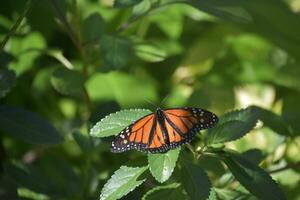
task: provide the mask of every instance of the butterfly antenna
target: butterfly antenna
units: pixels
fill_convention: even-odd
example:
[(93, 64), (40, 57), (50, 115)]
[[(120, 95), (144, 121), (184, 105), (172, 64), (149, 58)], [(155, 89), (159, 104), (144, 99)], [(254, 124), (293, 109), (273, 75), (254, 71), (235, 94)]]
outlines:
[(154, 103), (147, 99), (143, 99), (154, 108), (152, 109), (155, 110), (156, 110), (157, 106), (157, 105), (154, 104)]
[(170, 94), (170, 93), (166, 95), (160, 103), (159, 107), (161, 107), (168, 98), (169, 98)]

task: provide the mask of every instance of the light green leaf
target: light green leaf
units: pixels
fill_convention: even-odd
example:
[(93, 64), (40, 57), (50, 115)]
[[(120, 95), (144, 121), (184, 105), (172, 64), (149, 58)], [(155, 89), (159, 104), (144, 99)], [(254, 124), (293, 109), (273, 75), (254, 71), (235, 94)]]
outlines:
[(241, 110), (228, 113), (220, 117), (220, 119), (216, 127), (210, 130), (206, 137), (206, 142), (209, 144), (219, 143), (226, 142), (238, 139), (245, 135), (246, 134), (254, 128), (257, 122), (258, 116), (258, 110), (254, 107), (248, 107), (248, 108)]
[(181, 175), (183, 185), (190, 199), (205, 200), (209, 197), (211, 188), (211, 184), (209, 179), (206, 173), (198, 166), (193, 164), (188, 161), (183, 161), (181, 162), (182, 168), (182, 177)]
[(26, 188), (21, 188), (23, 187), (19, 188), (18, 188), (17, 192), (19, 197), (26, 198), (24, 199), (40, 200), (50, 200), (50, 196), (49, 198), (47, 195), (39, 193), (36, 192)]
[(114, 3), (114, 7), (119, 8), (124, 8), (132, 6), (137, 4), (143, 1), (141, 0), (115, 0)]
[(145, 179), (141, 180), (137, 180), (139, 176), (145, 172), (148, 168), (149, 167), (133, 167), (121, 166), (111, 177), (108, 181), (104, 186), (101, 192), (100, 199), (101, 200), (114, 200), (119, 199), (127, 194), (143, 183)]
[(167, 56), (165, 51), (155, 46), (151, 45), (136, 45), (135, 48), (136, 55), (140, 58), (145, 61), (152, 62), (159, 62), (165, 60), (166, 56)]
[(156, 200), (160, 199), (169, 200), (182, 200), (187, 199), (186, 195), (184, 194), (183, 193), (183, 189), (181, 188), (179, 183), (171, 183), (173, 184), (157, 186), (148, 191), (142, 198), (142, 200)]
[(148, 154), (148, 161), (150, 169), (151, 172), (154, 178), (161, 183), (167, 181), (173, 172), (174, 168), (175, 168), (178, 157), (180, 152), (180, 148), (172, 150), (171, 150), (165, 153), (159, 154)]
[(265, 200), (273, 199), (276, 200), (285, 200), (286, 198), (282, 191), (268, 173), (259, 167), (253, 164), (249, 161), (241, 156), (237, 154), (229, 152), (224, 152), (226, 153), (221, 154), (223, 160), (226, 164), (232, 173), (235, 177), (247, 190), (260, 199)]
[(51, 78), (51, 82), (53, 86), (56, 90), (62, 94), (71, 95), (78, 95), (82, 94), (84, 85), (84, 80), (83, 76), (80, 72), (66, 69), (67, 68), (59, 67), (53, 73)]
[[(96, 74), (89, 79), (86, 84), (87, 90), (92, 100), (97, 101), (102, 101), (115, 100), (124, 108), (129, 108), (133, 106), (143, 105), (147, 100), (154, 102), (157, 100), (157, 94), (154, 82), (150, 79), (146, 77), (138, 78), (132, 75), (121, 72), (109, 72), (111, 73), (104, 74), (100, 73)], [(128, 89), (130, 89), (130, 94), (128, 93)]]
[(56, 144), (62, 142), (63, 140), (62, 136), (58, 132), (49, 122), (35, 114), (20, 108), (8, 107), (1, 106), (0, 109), (0, 129), (5, 133), (10, 134), (15, 137), (22, 139), (27, 142), (35, 144), (43, 144), (47, 145), (52, 144)]
[(235, 190), (230, 189), (226, 189), (222, 188), (223, 189), (215, 188), (217, 196), (220, 197), (217, 199), (232, 200), (256, 200), (258, 199), (249, 193), (247, 193)]
[(16, 77), (14, 71), (3, 68), (4, 69), (0, 69), (0, 98), (5, 97), (6, 95), (10, 90), (13, 85), (14, 81)]
[(23, 38), (15, 37), (11, 38), (9, 42), (11, 52), (14, 56), (18, 58), (16, 61), (10, 63), (10, 67), (15, 70), (16, 74), (19, 75), (30, 69), (33, 65), (36, 58), (41, 55), (42, 51), (46, 46), (46, 43), (44, 37), (39, 33), (35, 32), (31, 32), (31, 33), (27, 35)]
[(123, 110), (109, 115), (104, 118), (95, 125), (94, 125), (90, 131), (90, 135), (96, 137), (105, 137), (118, 134), (121, 131), (126, 127), (135, 121), (144, 116), (151, 113), (151, 111), (150, 110), (142, 109), (132, 109), (130, 110)]
[(103, 61), (106, 68), (108, 69), (112, 68), (113, 69), (118, 69), (124, 67), (127, 63), (130, 57), (131, 57), (132, 51), (131, 43), (127, 40), (124, 38), (108, 35), (103, 35), (100, 41), (101, 53), (103, 57)]

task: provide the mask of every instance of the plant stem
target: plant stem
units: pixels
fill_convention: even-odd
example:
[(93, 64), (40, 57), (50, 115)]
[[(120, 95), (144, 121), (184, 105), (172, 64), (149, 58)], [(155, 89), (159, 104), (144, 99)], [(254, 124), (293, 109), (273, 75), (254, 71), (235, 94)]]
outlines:
[(23, 13), (20, 15), (15, 23), (11, 28), (9, 32), (7, 33), (5, 37), (2, 41), (0, 45), (0, 50), (2, 51), (4, 48), (9, 39), (17, 30), (19, 26), (22, 22), (23, 20), (26, 16), (31, 7), (31, 5), (33, 1), (34, 0), (28, 0), (25, 5)]
[(273, 170), (268, 171), (268, 173), (272, 174), (275, 173), (281, 172), (285, 170), (292, 169), (300, 169), (300, 160), (299, 162), (287, 164), (286, 166)]

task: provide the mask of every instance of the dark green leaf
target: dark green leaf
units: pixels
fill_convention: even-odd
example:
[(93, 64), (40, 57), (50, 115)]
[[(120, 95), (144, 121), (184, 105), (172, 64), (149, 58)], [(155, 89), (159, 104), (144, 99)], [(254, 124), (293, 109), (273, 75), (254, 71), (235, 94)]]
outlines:
[(10, 134), (27, 142), (37, 144), (56, 144), (62, 142), (63, 138), (53, 126), (49, 122), (35, 114), (25, 110), (19, 108), (9, 107), (0, 107), (0, 128), (4, 133)]
[(259, 118), (264, 124), (264, 126), (266, 126), (272, 129), (273, 131), (285, 136), (291, 136), (292, 134), (291, 130), (289, 129), (288, 124), (284, 121), (282, 117), (272, 112), (262, 108), (256, 106), (252, 106), (252, 108), (256, 109), (259, 113)]
[(101, 49), (102, 54), (105, 67), (107, 68), (118, 69), (124, 67), (127, 63), (132, 53), (132, 49), (131, 45), (129, 41), (123, 38), (115, 36), (108, 35), (104, 35), (100, 41)]
[(220, 119), (216, 127), (212, 129), (211, 130), (207, 135), (206, 140), (208, 144), (219, 143), (226, 142), (238, 139), (245, 135), (255, 127), (258, 117), (258, 110), (253, 107), (248, 107), (248, 108), (241, 110), (228, 113), (220, 117)]
[(300, 113), (300, 107), (299, 105), (300, 97), (299, 93), (295, 93), (284, 97), (282, 112), (283, 119), (291, 126), (293, 133), (299, 135), (300, 133), (300, 121), (299, 117)]
[(119, 199), (127, 194), (143, 183), (145, 179), (141, 180), (137, 180), (140, 175), (145, 172), (145, 170), (149, 167), (140, 167), (132, 168), (134, 167), (121, 166), (111, 177), (108, 181), (104, 186), (101, 192), (100, 199), (101, 200), (114, 200)]
[(3, 68), (4, 69), (0, 69), (0, 98), (5, 97), (6, 95), (10, 90), (13, 85), (14, 81), (16, 77), (16, 73), (15, 75), (14, 71)]
[(253, 164), (255, 165), (259, 165), (261, 161), (262, 161), (265, 156), (262, 152), (261, 150), (257, 149), (251, 149), (249, 150), (248, 150), (242, 153), (242, 156)]
[(54, 88), (59, 92), (63, 94), (70, 95), (78, 95), (82, 94), (84, 84), (84, 80), (83, 76), (80, 72), (66, 69), (67, 68), (60, 67), (54, 71), (51, 78), (51, 82)]
[(151, 111), (150, 110), (142, 109), (133, 109), (129, 110), (123, 110), (109, 115), (104, 118), (95, 125), (94, 126), (90, 131), (90, 135), (96, 137), (105, 137), (118, 134), (120, 131), (138, 119), (146, 115), (151, 113)]
[(94, 41), (100, 39), (103, 34), (105, 31), (105, 24), (103, 18), (97, 13), (93, 13), (87, 17), (84, 21), (83, 28), (83, 34), (86, 41)]
[(84, 135), (80, 132), (79, 131), (75, 131), (73, 134), (73, 137), (74, 139), (80, 147), (83, 152), (88, 152), (92, 149), (93, 145), (91, 140), (90, 139), (88, 135)]
[(167, 181), (173, 172), (174, 168), (175, 168), (178, 157), (180, 152), (180, 148), (172, 150), (171, 150), (165, 153), (159, 154), (148, 154), (148, 159), (150, 170), (154, 178), (161, 183)]
[(190, 199), (205, 200), (209, 197), (211, 188), (211, 184), (209, 179), (206, 173), (198, 166), (193, 164), (188, 161), (183, 161), (181, 162), (182, 168), (182, 177), (181, 175), (183, 185)]
[(183, 193), (182, 188), (181, 188), (179, 183), (174, 183), (167, 185), (163, 185), (155, 187), (150, 190), (143, 196), (142, 200), (157, 200), (161, 199), (168, 200), (183, 200), (187, 198)]
[(250, 192), (254, 195), (260, 199), (265, 200), (273, 199), (276, 200), (282, 200), (286, 199), (284, 194), (269, 174), (259, 167), (253, 164), (246, 159), (239, 155), (234, 153), (227, 152), (221, 155), (224, 161), (237, 180)]
[(141, 2), (143, 0), (115, 0), (114, 3), (114, 7), (119, 8), (123, 8), (132, 6), (137, 4)]

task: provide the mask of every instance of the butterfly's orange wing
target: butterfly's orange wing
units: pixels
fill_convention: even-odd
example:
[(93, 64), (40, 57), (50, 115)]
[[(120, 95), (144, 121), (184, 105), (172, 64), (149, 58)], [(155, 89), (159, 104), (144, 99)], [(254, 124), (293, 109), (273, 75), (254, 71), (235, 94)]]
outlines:
[(135, 149), (146, 152), (155, 153), (164, 152), (177, 147), (192, 140), (196, 133), (203, 129), (209, 128), (215, 124), (218, 119), (216, 115), (208, 111), (198, 108), (176, 108), (172, 109), (159, 110), (155, 113), (146, 116), (138, 120), (123, 130), (112, 143), (112, 152), (123, 152), (131, 149)]

